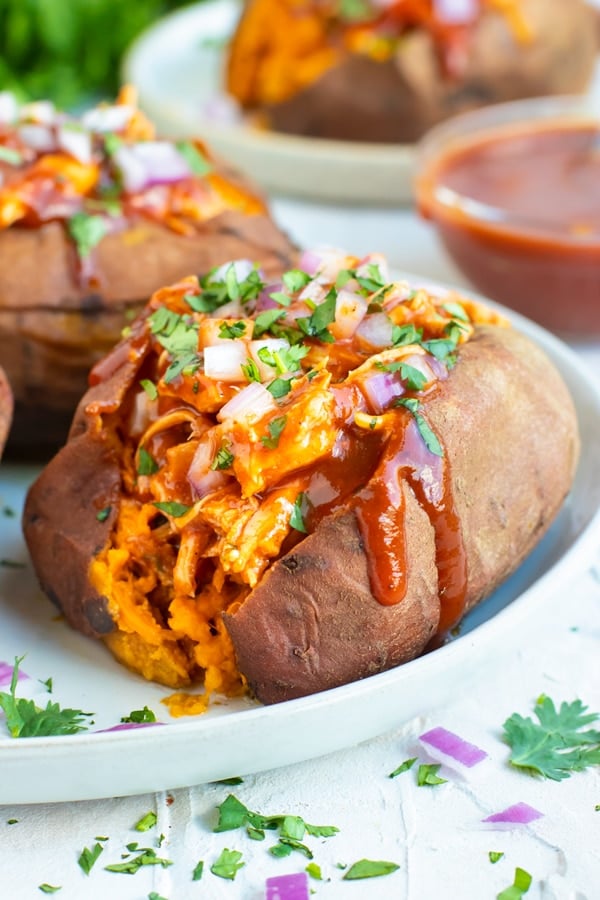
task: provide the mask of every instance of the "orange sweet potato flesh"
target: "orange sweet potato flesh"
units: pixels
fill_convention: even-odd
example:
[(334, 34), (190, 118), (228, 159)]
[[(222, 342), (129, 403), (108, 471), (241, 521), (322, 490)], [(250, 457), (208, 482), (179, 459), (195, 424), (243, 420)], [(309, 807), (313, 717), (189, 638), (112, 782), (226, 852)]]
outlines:
[[(441, 386), (423, 405), (427, 419), (443, 443), (451, 474), (454, 503), (460, 519), (468, 571), (466, 610), (472, 607), (509, 575), (544, 534), (570, 490), (578, 458), (578, 430), (573, 404), (560, 376), (543, 352), (515, 330), (481, 325), (470, 341), (460, 347), (458, 361)], [(314, 531), (271, 565), (237, 610), (223, 615), (235, 652), (238, 666), (259, 701), (273, 703), (331, 688), (398, 665), (420, 654), (438, 629), (441, 612), (433, 526), (410, 485), (404, 484), (408, 590), (403, 602), (385, 607), (372, 594), (364, 546), (353, 509), (343, 509), (323, 519)], [(107, 431), (90, 412), (90, 403), (108, 402), (117, 405), (137, 375), (138, 363), (127, 359), (108, 381), (93, 387), (79, 407), (68, 444), (46, 468), (28, 493), (23, 520), (25, 534), (40, 584), (74, 627), (99, 638), (116, 629), (109, 610), (110, 600), (89, 585), (89, 563), (108, 543), (122, 489), (120, 460)], [(98, 522), (98, 510), (109, 509), (108, 519)]]
[(12, 392), (4, 371), (0, 366), (0, 457), (4, 448), (12, 420), (13, 402)]
[(396, 45), (390, 49), (357, 35), (357, 23), (340, 24), (334, 15), (328, 20), (324, 12), (336, 4), (282, 0), (249, 0), (230, 48), (227, 88), (243, 107), (273, 130), (316, 137), (373, 142), (413, 142), (442, 119), (479, 106), (531, 96), (577, 92), (585, 89), (593, 72), (597, 46), (593, 9), (581, 0), (521, 0), (512, 4), (483, 0), (480, 18), (463, 34), (419, 25), (431, 3), (398, 0), (396, 19), (381, 32), (395, 35)]

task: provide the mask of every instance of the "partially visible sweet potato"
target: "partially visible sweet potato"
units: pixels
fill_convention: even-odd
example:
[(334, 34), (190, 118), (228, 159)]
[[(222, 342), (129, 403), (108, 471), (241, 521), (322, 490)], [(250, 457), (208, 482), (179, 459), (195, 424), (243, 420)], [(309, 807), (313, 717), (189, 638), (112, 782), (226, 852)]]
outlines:
[(258, 113), (267, 126), (277, 131), (317, 137), (374, 142), (413, 142), (440, 120), (479, 106), (531, 96), (579, 92), (589, 84), (595, 62), (597, 46), (594, 10), (583, 0), (519, 0), (503, 4), (490, 0), (479, 0), (480, 12), (465, 24), (449, 25), (427, 2), (365, 3), (362, 12), (345, 13), (344, 5), (318, 0), (249, 0), (230, 46), (227, 88), (246, 111)]
[(13, 401), (12, 392), (4, 371), (0, 366), (0, 457), (4, 448), (9, 431), (12, 419), (13, 407)]

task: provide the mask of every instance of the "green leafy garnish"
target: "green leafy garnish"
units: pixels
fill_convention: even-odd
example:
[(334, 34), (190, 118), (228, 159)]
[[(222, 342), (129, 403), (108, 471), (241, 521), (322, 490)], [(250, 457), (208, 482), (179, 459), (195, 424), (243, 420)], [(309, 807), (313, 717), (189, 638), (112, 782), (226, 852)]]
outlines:
[(392, 344), (395, 346), (403, 346), (411, 344), (420, 344), (422, 339), (422, 330), (416, 328), (413, 323), (401, 326), (393, 324), (392, 331)]
[(410, 770), (413, 766), (417, 759), (416, 757), (414, 758), (410, 758), (406, 760), (402, 763), (394, 770), (390, 773), (388, 777), (393, 778), (406, 771)]
[(389, 874), (399, 869), (399, 865), (392, 862), (384, 861), (378, 861), (366, 859), (361, 859), (350, 866), (343, 876), (343, 880), (355, 880), (381, 876)]
[(242, 371), (248, 382), (262, 382), (260, 371), (256, 362), (252, 359), (248, 358), (246, 363), (241, 365)]
[(284, 815), (265, 816), (248, 809), (231, 793), (219, 807), (219, 819), (214, 831), (221, 832), (245, 827), (248, 835), (254, 840), (263, 840), (265, 830), (279, 830), (279, 842), (268, 850), (273, 855), (282, 857), (290, 855), (294, 851), (300, 852), (312, 859), (312, 851), (301, 842), (306, 834), (316, 837), (330, 837), (338, 832), (338, 827), (311, 825), (298, 816)]
[(235, 879), (237, 873), (245, 864), (242, 860), (242, 853), (238, 851), (225, 848), (221, 853), (216, 861), (211, 865), (210, 870), (213, 874), (219, 877), (231, 880)]
[(156, 473), (159, 469), (159, 467), (157, 463), (148, 451), (143, 447), (139, 449), (138, 459), (137, 474), (143, 476), (149, 476)]
[(302, 317), (297, 319), (296, 323), (303, 333), (320, 341), (326, 343), (332, 343), (334, 340), (333, 335), (327, 330), (327, 326), (335, 321), (336, 302), (337, 294), (336, 290), (332, 288), (328, 293), (325, 299), (317, 306), (309, 317)]
[(465, 310), (460, 304), (452, 301), (447, 301), (442, 304), (442, 308), (448, 312), (454, 319), (460, 322), (469, 323), (470, 319)]
[(401, 361), (396, 362), (386, 363), (375, 363), (377, 369), (391, 373), (399, 372), (401, 378), (406, 384), (407, 389), (411, 391), (421, 391), (427, 382), (426, 376), (417, 368)]
[(281, 378), (275, 378), (270, 384), (266, 385), (267, 389), (276, 400), (288, 394), (291, 390), (291, 384), (289, 379)]
[(428, 450), (435, 455), (440, 457), (444, 457), (444, 452), (439, 440), (419, 411), (420, 403), (416, 398), (400, 398), (395, 401), (395, 406), (402, 406), (409, 410), (413, 416), (419, 432)]
[(153, 401), (158, 398), (158, 392), (157, 387), (155, 383), (148, 379), (142, 379), (140, 382), (141, 387), (142, 387), (149, 398)]
[(0, 558), (0, 566), (7, 568), (20, 569), (26, 568), (26, 564), (22, 562), (5, 558)]
[(191, 141), (180, 141), (175, 144), (179, 152), (183, 157), (189, 166), (195, 176), (202, 177), (210, 173), (213, 167), (196, 146)]
[(89, 256), (92, 250), (102, 239), (108, 233), (108, 225), (106, 219), (100, 215), (93, 215), (83, 212), (79, 212), (74, 214), (71, 218), (67, 220), (67, 226), (69, 233), (76, 245), (80, 257), (85, 258)]
[(164, 307), (159, 307), (148, 319), (151, 332), (156, 338), (161, 346), (171, 355), (172, 361), (167, 370), (164, 377), (165, 382), (169, 383), (182, 372), (193, 372), (199, 367), (201, 360), (198, 350), (198, 325), (191, 316), (184, 316)]
[(104, 522), (109, 516), (111, 512), (112, 507), (108, 506), (98, 511), (96, 515), (96, 519), (100, 522)]
[(356, 279), (363, 290), (369, 294), (376, 293), (386, 287), (386, 284), (382, 276), (381, 271), (378, 265), (372, 263), (367, 266), (367, 275), (355, 275)]
[(312, 280), (312, 276), (311, 276), (299, 269), (294, 269), (288, 271), (282, 275), (282, 281), (289, 292), (293, 294), (301, 290)]
[(504, 851), (489, 851), (488, 856), (491, 863), (494, 864), (504, 857)]
[(515, 871), (514, 881), (512, 885), (497, 895), (497, 900), (520, 900), (525, 893), (527, 893), (532, 882), (532, 876), (526, 871), (521, 868), (517, 867)]
[(221, 446), (215, 455), (210, 467), (213, 470), (225, 470), (231, 467), (234, 461), (234, 456), (229, 449), (230, 444), (223, 442)]
[(301, 853), (308, 859), (313, 859), (313, 853), (307, 846), (296, 839), (282, 835), (279, 839), (278, 843), (269, 848), (269, 852), (273, 855), (279, 857), (284, 857), (290, 855), (292, 851), (297, 851)]
[(440, 764), (422, 764), (418, 766), (417, 777), (417, 786), (433, 786), (447, 782), (447, 780), (438, 776), (437, 773), (440, 768)]
[(283, 318), (286, 314), (285, 310), (277, 309), (271, 309), (260, 313), (256, 317), (254, 321), (253, 334), (253, 339), (259, 338), (266, 332), (270, 331), (275, 322)]
[(156, 722), (156, 716), (153, 711), (146, 706), (141, 710), (134, 710), (129, 713), (129, 715), (122, 717), (120, 721), (123, 723), (141, 723)]
[(309, 876), (315, 880), (323, 880), (322, 872), (320, 866), (313, 862), (309, 862), (305, 868), (305, 870)]
[[(117, 873), (126, 874), (136, 874), (143, 866), (151, 866), (158, 865), (165, 869), (173, 864), (171, 860), (158, 857), (155, 850), (151, 848), (140, 848), (140, 852), (138, 856), (126, 861), (105, 866), (105, 870)], [(138, 850), (137, 845), (128, 845), (128, 849)]]
[(191, 508), (190, 506), (174, 501), (165, 502), (157, 501), (152, 504), (161, 511), (174, 518), (178, 518), (184, 516)]
[(264, 283), (255, 268), (244, 279), (238, 281), (235, 265), (231, 263), (226, 270), (224, 277), (215, 277), (219, 267), (213, 270), (207, 275), (199, 279), (202, 292), (200, 297), (194, 296), (185, 298), (195, 311), (202, 312), (212, 312), (229, 302), (238, 300), (243, 304), (256, 299), (264, 287)]
[(303, 533), (307, 533), (307, 530), (304, 519), (305, 512), (308, 504), (308, 499), (305, 492), (300, 492), (295, 500), (290, 517), (290, 523), (291, 527)]
[(53, 681), (52, 677), (47, 678), (49, 679), (43, 680), (39, 679), (40, 683), (45, 686), (48, 693), (52, 693), (53, 689)]
[(37, 737), (74, 734), (86, 730), (89, 726), (83, 723), (85, 717), (90, 717), (94, 714), (70, 708), (61, 709), (58, 703), (49, 702), (44, 709), (37, 707), (33, 701), (16, 697), (19, 666), (24, 657), (15, 658), (9, 693), (0, 692), (0, 706), (4, 711), (6, 718), (6, 722), (10, 735), (14, 738)]
[(504, 738), (511, 748), (510, 763), (514, 766), (556, 781), (566, 779), (575, 771), (580, 771), (592, 765), (600, 764), (600, 731), (592, 729), (584, 730), (585, 726), (599, 719), (598, 713), (586, 713), (587, 708), (579, 699), (570, 703), (562, 702), (558, 711), (550, 697), (542, 696), (537, 701), (534, 711), (539, 723), (534, 722), (530, 717), (525, 718), (515, 713), (504, 722)]
[(46, 894), (52, 894), (57, 892), (61, 890), (63, 886), (57, 886), (51, 885), (47, 883), (43, 883), (38, 886), (39, 890)]
[(193, 870), (192, 875), (192, 881), (197, 881), (201, 880), (203, 873), (204, 865), (204, 861), (200, 860), (196, 865)]
[(19, 166), (24, 162), (22, 154), (17, 150), (4, 146), (0, 146), (0, 162), (4, 162), (12, 166)]
[(149, 830), (156, 825), (157, 821), (157, 816), (154, 811), (150, 811), (145, 814), (138, 820), (134, 826), (134, 830), (141, 832), (145, 832)]
[(246, 328), (246, 323), (242, 321), (236, 321), (231, 324), (225, 323), (227, 322), (222, 323), (219, 329), (219, 338), (235, 340), (241, 337), (245, 334)]
[(287, 423), (287, 417), (285, 414), (284, 416), (278, 417), (269, 422), (268, 427), (268, 436), (261, 436), (261, 442), (266, 449), (274, 449), (278, 447), (280, 437)]
[(89, 875), (95, 863), (105, 848), (100, 843), (96, 842), (92, 848), (84, 847), (78, 859), (78, 863), (83, 872), (87, 875)]

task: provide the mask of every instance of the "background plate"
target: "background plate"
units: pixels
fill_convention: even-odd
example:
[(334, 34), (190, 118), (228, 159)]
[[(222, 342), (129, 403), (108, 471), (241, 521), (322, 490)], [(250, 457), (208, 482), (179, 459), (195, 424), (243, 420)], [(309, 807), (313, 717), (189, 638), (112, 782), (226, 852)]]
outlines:
[[(216, 704), (202, 717), (172, 720), (160, 700), (170, 692), (120, 668), (103, 646), (68, 629), (36, 586), (20, 531), (19, 517), (25, 490), (36, 471), (4, 464), (0, 471), (0, 661), (12, 665), (15, 656), (27, 655), (21, 667), (31, 678), (19, 684), (19, 694), (33, 696), (41, 706), (50, 698), (41, 682), (53, 678), (53, 701), (95, 713), (91, 730), (75, 736), (10, 739), (0, 721), (0, 804), (41, 802), (127, 795), (181, 787), (265, 770), (319, 756), (379, 735), (469, 689), (483, 668), (500, 667), (504, 653), (513, 653), (535, 638), (537, 612), (571, 582), (573, 574), (588, 566), (600, 543), (600, 481), (596, 472), (600, 455), (600, 394), (585, 366), (569, 348), (541, 328), (506, 310), (513, 323), (544, 347), (561, 370), (576, 402), (582, 437), (582, 455), (573, 491), (547, 536), (515, 574), (466, 618), (454, 642), (393, 670), (320, 694), (265, 708), (249, 700)], [(127, 731), (98, 731), (116, 725), (122, 716), (147, 704), (164, 724)], [(424, 279), (406, 275), (415, 285)]]
[(223, 96), (223, 49), (239, 18), (240, 4), (235, 0), (207, 0), (202, 3), (171, 14), (146, 31), (134, 42), (124, 61), (123, 79), (137, 88), (141, 105), (163, 135), (174, 137), (198, 136), (205, 139), (212, 147), (266, 188), (277, 193), (328, 200), (389, 205), (409, 202), (412, 193), (411, 182), (415, 153), (413, 145), (358, 143), (298, 137), (263, 131), (241, 123), (223, 124), (211, 117), (210, 111), (220, 107)]

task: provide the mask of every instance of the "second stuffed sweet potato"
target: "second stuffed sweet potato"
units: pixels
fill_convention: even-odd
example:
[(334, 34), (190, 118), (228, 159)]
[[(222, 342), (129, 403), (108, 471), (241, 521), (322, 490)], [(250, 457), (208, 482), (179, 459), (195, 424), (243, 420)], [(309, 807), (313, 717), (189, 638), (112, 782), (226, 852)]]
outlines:
[(573, 405), (558, 372), (540, 350), (491, 311), (459, 297), (434, 295), (390, 280), (382, 259), (305, 255), (304, 270), (293, 270), (267, 289), (256, 271), (233, 264), (202, 281), (192, 277), (156, 294), (125, 340), (93, 370), (91, 388), (80, 404), (68, 442), (30, 489), (24, 513), (25, 534), (41, 585), (75, 628), (104, 640), (120, 661), (147, 677), (178, 688), (204, 682), (205, 694), (172, 701), (175, 712), (203, 709), (210, 694), (234, 694), (249, 689), (267, 704), (304, 695), (356, 680), (414, 658), (508, 576), (545, 533), (570, 489), (578, 456), (578, 431)]

